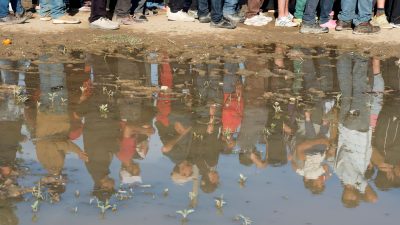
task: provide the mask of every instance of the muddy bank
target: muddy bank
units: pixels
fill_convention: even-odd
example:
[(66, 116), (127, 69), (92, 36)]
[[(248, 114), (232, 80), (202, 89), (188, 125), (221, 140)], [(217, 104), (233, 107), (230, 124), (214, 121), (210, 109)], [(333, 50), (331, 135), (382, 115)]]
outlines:
[(70, 60), (70, 57), (64, 57), (69, 53), (78, 51), (99, 53), (118, 54), (128, 57), (138, 49), (147, 49), (153, 51), (167, 52), (171, 54), (178, 54), (182, 52), (196, 56), (216, 53), (222, 46), (233, 45), (260, 45), (274, 43), (285, 45), (298, 45), (304, 47), (333, 47), (341, 49), (360, 51), (367, 54), (384, 58), (392, 56), (400, 57), (400, 29), (384, 30), (379, 34), (367, 36), (353, 36), (350, 31), (337, 32), (333, 31), (325, 35), (302, 35), (298, 33), (298, 28), (275, 28), (273, 22), (263, 27), (249, 27), (241, 24), (236, 30), (212, 29), (208, 24), (192, 23), (168, 22), (164, 15), (151, 17), (149, 23), (139, 24), (129, 27), (123, 27), (117, 31), (107, 31), (95, 30), (88, 28), (87, 18), (88, 14), (81, 13), (76, 16), (81, 19), (82, 23), (78, 25), (55, 25), (49, 22), (42, 22), (37, 17), (25, 24), (12, 26), (0, 26), (0, 36), (1, 40), (8, 38), (12, 39), (12, 44), (6, 46), (0, 45), (0, 58), (27, 58), (34, 59), (45, 53), (52, 53), (56, 60)]

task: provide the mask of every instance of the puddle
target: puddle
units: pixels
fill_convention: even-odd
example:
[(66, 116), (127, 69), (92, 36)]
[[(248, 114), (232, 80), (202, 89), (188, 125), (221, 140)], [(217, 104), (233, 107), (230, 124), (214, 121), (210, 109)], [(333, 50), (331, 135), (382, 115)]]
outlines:
[(76, 52), (75, 58), (85, 58), (81, 63), (50, 63), (52, 56), (43, 56), (36, 61), (23, 60), (17, 61), (0, 60), (1, 77), (0, 100), (0, 224), (164, 224), (245, 224), (245, 218), (257, 224), (395, 224), (400, 218), (397, 212), (400, 195), (400, 96), (400, 70), (394, 59), (381, 60), (334, 49), (270, 46), (239, 46), (221, 49), (216, 53), (188, 58), (183, 54), (175, 57), (159, 52), (139, 52), (130, 59)]

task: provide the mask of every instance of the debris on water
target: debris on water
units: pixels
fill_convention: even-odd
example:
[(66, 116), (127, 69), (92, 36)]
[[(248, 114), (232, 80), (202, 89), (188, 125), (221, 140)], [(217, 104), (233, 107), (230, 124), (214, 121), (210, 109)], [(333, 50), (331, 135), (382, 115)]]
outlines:
[(7, 38), (3, 40), (2, 43), (5, 47), (6, 46), (12, 44), (12, 40), (8, 38)]
[(241, 221), (242, 223), (242, 225), (251, 225), (253, 222), (250, 218), (245, 216), (241, 214), (237, 215), (234, 219), (236, 221)]

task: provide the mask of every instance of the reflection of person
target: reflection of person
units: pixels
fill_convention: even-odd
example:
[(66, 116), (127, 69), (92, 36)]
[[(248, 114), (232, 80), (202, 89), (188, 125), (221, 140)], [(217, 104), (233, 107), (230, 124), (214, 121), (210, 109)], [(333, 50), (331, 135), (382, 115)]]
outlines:
[(9, 200), (2, 200), (0, 197), (0, 216), (1, 220), (0, 221), (0, 225), (18, 225), (19, 223), (18, 217), (17, 216), (14, 211), (14, 207), (15, 208), (12, 203), (11, 204)]
[(381, 95), (376, 95), (370, 96), (365, 92), (372, 91), (378, 93), (383, 93), (384, 87), (382, 76), (378, 73), (374, 78), (372, 88), (368, 86), (368, 79), (367, 75), (368, 67), (368, 60), (358, 55), (343, 54), (338, 60), (337, 69), (340, 89), (342, 93), (341, 108), (339, 119), (339, 127), (338, 146), (335, 163), (335, 172), (341, 180), (344, 186), (342, 201), (346, 207), (357, 207), (362, 197), (366, 202), (375, 202), (377, 199), (376, 193), (371, 188), (365, 176), (366, 172), (370, 166), (372, 151), (372, 133), (376, 124), (376, 118), (381, 109)]

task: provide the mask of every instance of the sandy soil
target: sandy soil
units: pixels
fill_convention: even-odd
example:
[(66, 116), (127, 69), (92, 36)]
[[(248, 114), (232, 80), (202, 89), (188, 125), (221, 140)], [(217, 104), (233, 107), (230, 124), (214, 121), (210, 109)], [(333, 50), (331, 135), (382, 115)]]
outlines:
[(23, 57), (34, 58), (41, 54), (49, 52), (62, 52), (78, 50), (83, 51), (98, 52), (121, 53), (132, 52), (133, 49), (143, 47), (158, 50), (167, 50), (171, 52), (181, 52), (195, 45), (197, 51), (213, 51), (213, 47), (228, 44), (258, 44), (279, 43), (287, 45), (318, 46), (326, 47), (333, 46), (340, 48), (352, 49), (383, 57), (394, 56), (400, 56), (400, 29), (382, 30), (379, 34), (362, 36), (353, 35), (350, 31), (337, 32), (333, 30), (328, 34), (318, 35), (303, 35), (298, 33), (298, 28), (275, 28), (273, 22), (264, 27), (251, 27), (241, 24), (236, 30), (231, 30), (210, 28), (209, 24), (203, 24), (196, 22), (171, 22), (167, 21), (165, 14), (149, 17), (150, 22), (128, 26), (122, 26), (120, 30), (112, 31), (95, 30), (90, 28), (87, 20), (89, 13), (79, 13), (75, 16), (82, 20), (80, 25), (55, 25), (50, 22), (41, 21), (36, 17), (24, 24), (9, 26), (0, 26), (0, 39), (10, 38), (13, 43), (7, 46), (0, 45), (0, 58), (16, 58)]

